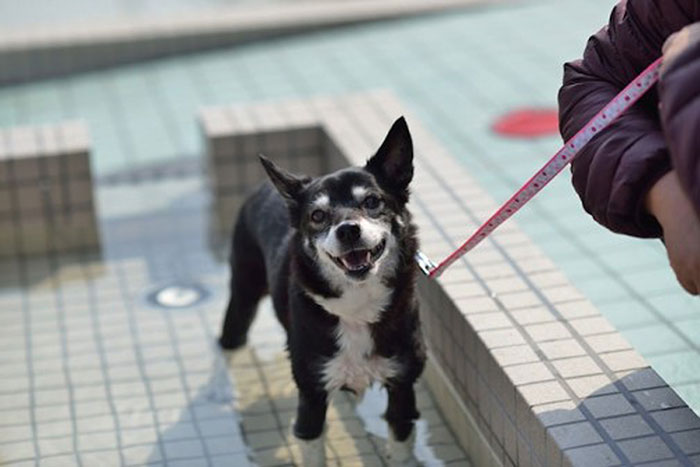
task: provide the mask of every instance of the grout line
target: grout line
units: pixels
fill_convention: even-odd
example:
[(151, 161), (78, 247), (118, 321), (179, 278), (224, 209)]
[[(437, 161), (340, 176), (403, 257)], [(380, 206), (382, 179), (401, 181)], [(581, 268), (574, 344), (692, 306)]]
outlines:
[[(41, 454), (38, 439), (37, 421), (36, 420), (35, 381), (33, 364), (32, 347), (31, 319), (29, 306), (26, 289), (23, 289), (22, 295), (22, 311), (24, 332), (25, 344), (25, 360), (27, 367), (27, 377), (29, 384), (27, 390), (29, 401), (29, 406), (30, 424), (32, 435), (31, 439), (34, 450), (34, 462), (36, 467), (38, 467)], [(26, 264), (20, 259), (18, 267), (22, 283), (26, 282)]]
[[(65, 387), (68, 393), (69, 401), (70, 420), (72, 431), (73, 454), (79, 467), (83, 465), (82, 459), (80, 455), (78, 430), (77, 425), (77, 419), (75, 406), (74, 389), (68, 363), (69, 359), (67, 332), (66, 334), (65, 311), (64, 304), (62, 298), (60, 286), (55, 279), (55, 275), (59, 268), (54, 252), (50, 250), (47, 255), (47, 259), (50, 265), (49, 269), (55, 303), (58, 310), (58, 329), (61, 342), (61, 359), (63, 363), (62, 368), (66, 383)], [(27, 283), (25, 287), (29, 288)]]
[(141, 376), (141, 380), (146, 388), (150, 411), (156, 432), (158, 437), (155, 444), (160, 452), (161, 457), (165, 466), (167, 467), (168, 461), (163, 441), (161, 435), (161, 425), (156, 407), (154, 401), (154, 395), (151, 389), (149, 377), (146, 373), (139, 332), (129, 290), (129, 283), (123, 267), (118, 261), (115, 266), (115, 272), (117, 276), (118, 284), (127, 316), (130, 333), (134, 340), (132, 348), (136, 357), (138, 369)]
[(181, 386), (181, 390), (184, 395), (187, 405), (185, 410), (189, 413), (192, 425), (197, 435), (197, 439), (201, 441), (205, 457), (206, 457), (208, 466), (212, 466), (208, 447), (204, 440), (199, 421), (192, 406), (192, 402), (189, 385), (185, 376), (186, 372), (182, 363), (182, 357), (179, 349), (177, 333), (172, 322), (171, 314), (167, 310), (164, 311), (167, 331), (170, 338), (171, 348), (175, 356), (175, 361), (178, 367), (178, 376)]
[[(192, 425), (197, 435), (197, 438), (201, 443), (208, 467), (212, 465), (211, 460), (211, 455), (201, 429), (200, 422), (192, 406), (192, 402), (189, 384), (185, 376), (186, 372), (185, 368), (182, 362), (182, 355), (180, 351), (178, 335), (172, 320), (172, 312), (169, 310), (163, 310), (159, 312), (164, 315), (169, 339), (170, 347), (175, 357), (174, 359), (178, 367), (178, 376), (181, 386), (181, 390), (184, 395), (187, 405), (184, 410), (189, 413)], [(150, 244), (146, 246), (151, 250), (154, 249), (155, 245)], [(175, 275), (180, 276), (179, 271), (175, 271)]]
[[(27, 377), (29, 384), (28, 392), (29, 404), (30, 420), (32, 432), (32, 442), (35, 456), (34, 460), (37, 467), (40, 454), (37, 431), (35, 390), (36, 391), (32, 349), (33, 349), (33, 344), (31, 328), (31, 311), (26, 288), (22, 286), (21, 301), (25, 343), (25, 360), (27, 367)], [(14, 175), (14, 164), (12, 158), (4, 160), (7, 164), (8, 174), (7, 184), (9, 188), (10, 208), (10, 212), (14, 222), (14, 228), (13, 228), (15, 252), (14, 258), (18, 264), (20, 284), (27, 284), (27, 270), (23, 255), (20, 249), (18, 252), (20, 234), (18, 226), (19, 208), (19, 204), (16, 179)], [(6, 146), (9, 147), (9, 141), (5, 138), (7, 142)], [(0, 138), (4, 137), (1, 131), (0, 133)]]

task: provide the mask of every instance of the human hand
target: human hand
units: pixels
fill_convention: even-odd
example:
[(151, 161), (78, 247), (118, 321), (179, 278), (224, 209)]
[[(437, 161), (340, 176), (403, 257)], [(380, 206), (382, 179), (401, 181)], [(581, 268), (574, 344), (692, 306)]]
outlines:
[(661, 69), (662, 76), (665, 72), (682, 52), (686, 50), (689, 45), (700, 41), (700, 21), (689, 25), (669, 36), (663, 45), (662, 49), (663, 57)]
[(655, 216), (663, 228), (664, 240), (671, 266), (679, 282), (685, 290), (691, 294), (696, 295), (700, 294), (700, 220), (689, 199), (682, 189), (675, 171), (671, 171), (660, 179), (651, 189), (646, 196), (645, 203), (648, 211)]

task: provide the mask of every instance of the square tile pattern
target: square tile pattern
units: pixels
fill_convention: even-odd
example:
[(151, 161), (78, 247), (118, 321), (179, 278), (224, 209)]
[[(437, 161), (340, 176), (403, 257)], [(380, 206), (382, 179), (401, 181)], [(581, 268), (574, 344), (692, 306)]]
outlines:
[[(451, 386), (439, 393), (456, 395), (461, 412), (451, 421), (461, 442), (477, 465), (627, 465), (659, 461), (692, 466), (694, 449), (676, 440), (680, 436), (697, 436), (700, 420), (622, 337), (511, 220), (436, 281), (421, 277), (418, 282), (425, 333), (438, 368), (428, 374), (445, 374)], [(205, 109), (200, 118), (208, 149), (207, 159), (214, 189), (229, 193), (245, 191), (240, 179), (225, 177), (223, 167), (235, 166), (238, 173), (255, 161), (255, 152), (245, 149), (251, 146), (264, 147), (266, 138), (273, 142), (287, 128), (287, 144), (270, 153), (282, 165), (291, 169), (302, 154), (313, 158), (332, 142), (327, 165), (316, 161), (311, 168), (335, 168), (339, 155), (353, 164), (362, 164), (371, 155), (394, 119), (405, 114), (414, 138), (416, 175), (412, 188), (411, 208), (420, 230), (422, 251), (435, 260), (445, 258), (477, 224), (498, 206), (462, 167), (389, 92), (373, 92), (356, 95)], [(310, 128), (323, 136), (311, 145), (302, 135)], [(641, 403), (651, 391), (658, 391), (659, 406)], [(292, 146), (297, 137), (302, 143), (297, 149)], [(231, 212), (228, 216), (223, 223), (231, 225)], [(473, 424), (477, 430), (465, 426), (465, 420)], [(248, 143), (258, 137), (259, 145)]]
[[(275, 466), (301, 465), (298, 450), (290, 429), (296, 406), (296, 391), (284, 345), (284, 332), (277, 322), (268, 299), (262, 302), (247, 348), (223, 354), (214, 343), (227, 297), (227, 267), (201, 246), (207, 219), (185, 211), (168, 218), (197, 223), (198, 229), (174, 229), (170, 235), (136, 243), (118, 234), (111, 237), (106, 260), (87, 253), (25, 259), (17, 263), (0, 262), (3, 284), (14, 283), (18, 286), (0, 288), (0, 308), (11, 312), (1, 314), (0, 365), (0, 465), (116, 466), (167, 465)], [(386, 393), (375, 387), (359, 402), (340, 394), (329, 407), (326, 449), (330, 466), (386, 465), (383, 458), (388, 428), (382, 417), (386, 404)], [(415, 456), (425, 465), (471, 466), (424, 382), (417, 385), (418, 404), (423, 417), (417, 424), (418, 441)], [(183, 309), (158, 309), (144, 299), (155, 283), (196, 281), (213, 294), (202, 305)], [(174, 251), (186, 245), (189, 253), (180, 257), (176, 269), (168, 261)], [(169, 268), (158, 268), (160, 262), (169, 263)]]
[[(610, 0), (544, 0), (457, 11), (388, 22), (377, 22), (257, 42), (205, 53), (197, 53), (53, 79), (0, 87), (0, 126), (38, 125), (70, 119), (83, 119), (90, 124), (93, 175), (101, 181), (112, 177), (134, 181), (151, 178), (144, 169), (157, 166), (168, 172), (199, 164), (203, 146), (195, 116), (201, 106), (238, 102), (243, 103), (390, 87), (460, 164), (464, 165), (494, 199), (504, 200), (562, 143), (557, 135), (533, 139), (508, 139), (491, 131), (491, 124), (505, 113), (521, 107), (555, 107), (563, 62), (579, 57), (587, 38), (609, 20)], [(616, 235), (599, 226), (582, 208), (565, 172), (516, 216), (520, 226), (569, 279), (648, 361), (693, 409), (700, 413), (700, 302), (683, 291), (676, 280), (661, 242)], [(71, 8), (64, 2), (45, 1), (40, 13), (33, 2), (4, 1), (12, 4), (0, 21), (12, 21), (21, 10), (30, 15), (46, 14), (54, 22)], [(531, 308), (512, 311), (524, 323), (546, 322), (546, 311)], [(99, 9), (102, 17), (117, 14), (102, 1), (69, 0), (88, 4), (79, 14)], [(530, 275), (536, 284), (554, 286), (561, 275)], [(178, 6), (147, 0), (129, 8), (141, 8), (146, 4), (174, 13)], [(569, 317), (586, 311), (579, 303), (558, 307)], [(479, 293), (479, 283), (461, 287), (459, 298)], [(146, 196), (123, 205), (155, 203), (159, 200)], [(204, 0), (187, 4), (188, 11), (214, 2)]]
[(90, 147), (87, 128), (82, 122), (68, 122), (56, 125), (13, 127), (0, 130), (0, 256), (20, 254), (26, 255), (75, 250), (98, 246), (99, 236), (97, 228), (90, 160)]
[[(139, 183), (114, 180), (96, 185), (101, 245), (99, 253), (88, 247), (44, 254), (6, 256), (0, 263), (0, 465), (81, 466), (266, 466), (299, 465), (299, 454), (289, 430), (297, 401), (284, 346), (285, 338), (267, 300), (261, 306), (246, 349), (223, 355), (215, 343), (228, 297), (225, 241), (212, 242), (220, 227), (207, 209), (211, 192), (203, 172), (197, 166), (191, 172), (165, 175), (139, 174)], [(340, 394), (330, 407), (326, 447), (330, 465), (383, 466), (387, 427), (382, 415), (386, 407), (386, 393), (375, 387), (358, 403)], [(453, 465), (467, 467), (472, 465), (423, 380), (416, 385), (422, 418), (417, 423), (416, 459), (427, 466)], [(203, 302), (189, 307), (164, 309), (153, 304), (154, 292), (173, 284), (197, 284), (208, 293)]]

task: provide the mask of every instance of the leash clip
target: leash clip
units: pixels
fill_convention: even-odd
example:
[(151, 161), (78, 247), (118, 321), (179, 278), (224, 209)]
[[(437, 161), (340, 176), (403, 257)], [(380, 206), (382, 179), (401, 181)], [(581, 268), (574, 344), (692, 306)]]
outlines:
[(429, 259), (426, 255), (419, 251), (415, 254), (415, 260), (419, 268), (426, 276), (430, 276), (433, 269), (437, 267), (437, 265)]

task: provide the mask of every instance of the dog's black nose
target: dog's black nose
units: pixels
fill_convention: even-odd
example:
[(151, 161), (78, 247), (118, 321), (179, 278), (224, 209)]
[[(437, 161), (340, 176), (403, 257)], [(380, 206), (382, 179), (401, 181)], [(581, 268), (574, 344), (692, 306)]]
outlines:
[(361, 231), (359, 225), (354, 223), (344, 223), (337, 227), (336, 231), (336, 235), (339, 240), (344, 243), (351, 243), (357, 241), (360, 237)]

